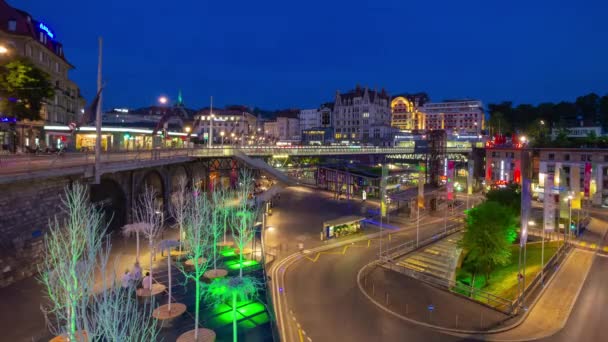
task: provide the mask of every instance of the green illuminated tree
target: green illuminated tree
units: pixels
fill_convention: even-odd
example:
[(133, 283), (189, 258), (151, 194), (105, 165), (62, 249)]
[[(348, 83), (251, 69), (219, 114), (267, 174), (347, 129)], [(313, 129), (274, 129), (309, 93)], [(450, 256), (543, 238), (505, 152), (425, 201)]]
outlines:
[(243, 277), (243, 260), (246, 246), (249, 245), (254, 237), (254, 225), (259, 213), (259, 208), (256, 202), (250, 199), (253, 193), (254, 180), (250, 171), (241, 171), (237, 192), (237, 198), (238, 202), (232, 213), (232, 229), (233, 237), (239, 251), (239, 276)]
[(238, 320), (237, 315), (237, 305), (238, 301), (251, 301), (261, 286), (261, 285), (255, 278), (247, 276), (239, 276), (241, 277), (218, 278), (211, 282), (207, 291), (208, 296), (220, 304), (231, 300), (233, 325), (233, 341), (236, 342), (238, 339), (238, 333), (237, 324)]
[(103, 215), (89, 203), (87, 187), (79, 183), (75, 183), (71, 188), (66, 188), (62, 203), (62, 210), (66, 216), (66, 220), (60, 220), (56, 217), (49, 223), (49, 230), (45, 238), (45, 253), (40, 270), (40, 280), (49, 299), (49, 306), (42, 308), (51, 332), (57, 335), (63, 335), (76, 342), (77, 332), (91, 331), (87, 315), (87, 308), (93, 292), (94, 278), (97, 260), (101, 252), (104, 233), (106, 228), (103, 224)]
[(183, 265), (179, 266), (180, 271), (185, 275), (186, 281), (191, 280), (195, 282), (195, 340), (198, 340), (200, 302), (203, 296), (204, 286), (201, 279), (209, 266), (209, 257), (212, 250), (210, 246), (211, 240), (211, 203), (203, 193), (196, 192), (188, 202), (186, 213), (184, 217), (184, 239), (187, 246), (187, 257), (192, 263), (192, 269), (187, 268)]
[(54, 89), (50, 81), (49, 75), (24, 58), (18, 58), (6, 62), (0, 65), (0, 112), (4, 113), (11, 117), (15, 117), (19, 119), (39, 120), (43, 101), (54, 97)]
[(487, 201), (468, 211), (466, 219), (466, 230), (463, 238), (459, 244), (465, 250), (466, 255), (462, 266), (473, 274), (473, 285), (475, 276), (480, 273), (485, 275), (487, 282), (493, 269), (498, 265), (504, 265), (509, 262), (511, 254), (511, 246), (517, 236), (516, 231), (517, 219), (512, 209), (492, 201)]

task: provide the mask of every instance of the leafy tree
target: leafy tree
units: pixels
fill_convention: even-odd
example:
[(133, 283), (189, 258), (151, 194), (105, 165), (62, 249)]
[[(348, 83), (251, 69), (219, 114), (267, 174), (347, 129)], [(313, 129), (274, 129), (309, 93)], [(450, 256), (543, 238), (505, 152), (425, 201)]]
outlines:
[(486, 195), (487, 201), (495, 202), (499, 204), (512, 210), (515, 215), (519, 215), (521, 208), (521, 191), (519, 185), (513, 184), (505, 188), (490, 190)]
[(593, 122), (597, 121), (597, 116), (599, 104), (599, 97), (596, 93), (591, 93), (586, 95), (577, 97), (575, 103), (577, 110), (577, 114), (582, 116), (584, 118)]
[(0, 111), (11, 117), (15, 117), (19, 119), (39, 120), (43, 101), (54, 96), (54, 89), (52, 85), (48, 74), (35, 66), (28, 60), (19, 58), (7, 62), (0, 66)]
[(502, 112), (494, 112), (490, 114), (490, 118), (487, 125), (493, 134), (495, 133), (499, 133), (503, 134), (511, 132), (511, 123), (507, 120)]
[(604, 128), (608, 128), (608, 95), (603, 95), (599, 100), (599, 109), (598, 107), (600, 121), (602, 124)]
[(488, 282), (490, 274), (495, 267), (499, 265), (504, 265), (509, 262), (511, 254), (511, 246), (516, 238), (516, 230), (517, 221), (516, 217), (511, 209), (496, 202), (488, 201), (468, 211), (466, 219), (466, 231), (463, 238), (459, 244), (467, 253), (464, 262), (463, 267), (471, 272), (473, 276), (473, 282), (476, 275), (480, 273), (485, 275), (486, 282)]

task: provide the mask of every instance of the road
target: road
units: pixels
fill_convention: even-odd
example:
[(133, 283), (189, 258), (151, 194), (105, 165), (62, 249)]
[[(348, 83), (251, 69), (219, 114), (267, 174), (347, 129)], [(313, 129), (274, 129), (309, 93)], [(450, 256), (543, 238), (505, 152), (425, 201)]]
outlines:
[[(596, 255), (584, 285), (572, 310), (570, 316), (562, 330), (556, 334), (544, 340), (553, 342), (570, 341), (598, 341), (607, 340), (606, 333), (606, 324), (608, 317), (608, 255), (599, 251)], [(603, 223), (598, 229), (593, 229), (585, 232), (589, 241), (593, 241), (602, 246), (608, 245), (608, 237), (606, 234), (608, 226), (606, 210), (598, 209), (594, 209), (591, 214), (597, 219), (602, 219)]]
[[(307, 255), (310, 259), (305, 258), (301, 255), (289, 257), (271, 268), (272, 280), (275, 293), (275, 308), (278, 318), (293, 324), (286, 324), (282, 333), (284, 341), (301, 340), (308, 338), (315, 341), (343, 340), (348, 341), (396, 341), (407, 335), (415, 340), (447, 341), (463, 339), (446, 335), (404, 322), (377, 308), (359, 291), (356, 281), (356, 275), (361, 268), (375, 258), (380, 244), (380, 240), (371, 240), (368, 246), (364, 243), (350, 244), (337, 250), (329, 250), (330, 254), (322, 253), (317, 256), (317, 248), (324, 248), (322, 243), (310, 244)], [(281, 220), (289, 221), (289, 225), (282, 224), (281, 229), (289, 242), (290, 237), (305, 232), (313, 227), (313, 236), (317, 237), (322, 220), (318, 215), (326, 215), (334, 211), (334, 206), (345, 205), (330, 198), (322, 199), (322, 203), (317, 202), (323, 195), (311, 191), (306, 193), (289, 189), (278, 203), (277, 213), (281, 213)], [(427, 217), (420, 225), (421, 240), (444, 230), (444, 219), (442, 214), (434, 217)], [(415, 224), (404, 233), (392, 234), (391, 245), (396, 245), (405, 241), (415, 239)], [(285, 265), (291, 262), (295, 262), (287, 273)], [(356, 213), (358, 205), (351, 204)], [(321, 206), (324, 210), (316, 211), (317, 206)], [(295, 199), (295, 205), (291, 203), (293, 195)], [(389, 242), (385, 238), (384, 247)], [(433, 288), (428, 291), (441, 291)], [(302, 329), (296, 329), (298, 323)]]

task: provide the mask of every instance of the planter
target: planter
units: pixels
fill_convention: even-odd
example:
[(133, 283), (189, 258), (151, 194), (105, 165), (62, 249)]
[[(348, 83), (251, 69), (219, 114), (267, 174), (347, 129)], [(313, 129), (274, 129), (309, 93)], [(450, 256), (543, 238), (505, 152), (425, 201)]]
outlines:
[(154, 309), (152, 316), (160, 321), (160, 328), (168, 328), (173, 326), (173, 322), (187, 310), (186, 305), (179, 303), (171, 303), (171, 311), (169, 311), (169, 304), (162, 305)]
[(166, 286), (162, 284), (156, 283), (154, 284), (153, 284), (151, 289), (146, 289), (140, 288), (136, 290), (137, 297), (142, 301), (146, 301), (151, 298), (153, 297), (158, 300), (161, 294), (166, 290)]
[(204, 277), (211, 280), (218, 278), (221, 278), (227, 276), (228, 273), (227, 270), (221, 269), (216, 269), (214, 270), (209, 270), (204, 273)]
[[(191, 267), (195, 266), (194, 265), (194, 259), (189, 259), (184, 262), (184, 265)], [(199, 264), (203, 264), (208, 260), (205, 258), (201, 258), (203, 257), (199, 258)]]
[[(213, 330), (202, 328), (198, 328), (198, 342), (214, 342), (216, 338), (216, 334)], [(177, 338), (176, 342), (193, 342), (196, 340), (194, 339), (195, 329), (188, 331), (181, 335)]]
[[(77, 342), (86, 342), (88, 341), (87, 332), (85, 331), (82, 332), (78, 331), (76, 333), (76, 338)], [(50, 340), (50, 342), (71, 342), (67, 334), (62, 334), (64, 335), (57, 336)]]

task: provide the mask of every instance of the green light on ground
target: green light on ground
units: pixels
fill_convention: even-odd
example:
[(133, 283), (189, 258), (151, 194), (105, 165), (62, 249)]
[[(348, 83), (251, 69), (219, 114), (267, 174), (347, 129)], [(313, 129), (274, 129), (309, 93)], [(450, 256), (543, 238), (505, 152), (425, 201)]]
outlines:
[(242, 264), (242, 267), (245, 268), (257, 265), (260, 264), (256, 261), (252, 260), (245, 260), (241, 263), (237, 262), (231, 263), (233, 262), (227, 262), (226, 264), (229, 269), (233, 270), (237, 270), (239, 269), (241, 264)]
[(265, 311), (265, 308), (263, 304), (259, 302), (251, 302), (251, 303), (244, 306), (242, 306), (238, 308), (237, 309), (238, 312), (245, 316), (252, 316)]
[(235, 249), (225, 249), (221, 251), (220, 254), (225, 257), (229, 257), (236, 256)]

